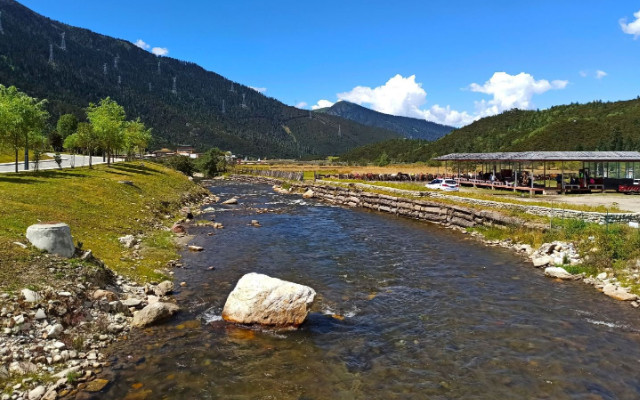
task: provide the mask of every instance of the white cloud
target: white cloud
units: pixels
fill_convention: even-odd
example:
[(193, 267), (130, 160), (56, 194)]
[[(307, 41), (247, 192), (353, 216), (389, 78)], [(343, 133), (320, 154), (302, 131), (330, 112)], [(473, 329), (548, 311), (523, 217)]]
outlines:
[(360, 105), (365, 104), (369, 104), (373, 110), (387, 114), (421, 118), (423, 113), (420, 108), (426, 101), (426, 91), (422, 88), (422, 84), (415, 81), (415, 75), (405, 78), (398, 74), (386, 82), (384, 85), (373, 88), (361, 86), (356, 87), (350, 91), (337, 94), (338, 99), (352, 102)]
[(134, 44), (138, 47), (142, 49), (148, 50), (150, 47), (151, 46), (142, 40), (142, 39), (138, 39)]
[(250, 86), (250, 88), (260, 93), (265, 93), (267, 90), (267, 88), (261, 87), (254, 87)]
[(584, 78), (588, 76), (588, 72), (583, 70), (582, 70), (578, 72), (580, 76)]
[(564, 89), (569, 82), (565, 80), (555, 80), (550, 82), (547, 80), (535, 80), (532, 75), (523, 72), (516, 75), (510, 75), (505, 72), (496, 72), (491, 78), (482, 85), (473, 82), (469, 87), (471, 91), (492, 95), (494, 98), (488, 101), (484, 100), (476, 103), (477, 115), (482, 116), (494, 115), (506, 110), (515, 108), (524, 109), (528, 109), (532, 108), (532, 104), (531, 100), (534, 94), (541, 94), (553, 89)]
[(168, 48), (157, 47), (153, 47), (151, 50), (151, 52), (157, 56), (165, 56), (169, 54), (169, 52)]
[(640, 35), (640, 11), (633, 14), (636, 19), (630, 23), (626, 23), (627, 19), (626, 17), (619, 20), (620, 26), (623, 32), (627, 34), (634, 35), (634, 39), (637, 39)]
[(293, 107), (295, 107), (301, 109), (306, 107), (309, 105), (305, 102), (303, 101), (298, 103)]
[[(550, 82), (546, 80), (535, 80), (530, 74), (522, 73), (515, 75), (510, 75), (504, 72), (496, 72), (483, 86), (473, 82), (469, 87), (471, 91), (494, 96), (489, 100), (482, 100), (475, 103), (476, 111), (472, 113), (451, 109), (450, 105), (444, 106), (437, 104), (425, 109), (427, 93), (413, 75), (406, 78), (398, 74), (391, 78), (383, 85), (373, 88), (359, 85), (350, 91), (336, 94), (338, 99), (352, 102), (361, 105), (367, 105), (374, 110), (388, 114), (402, 116), (425, 119), (437, 123), (455, 126), (463, 126), (483, 117), (496, 114), (514, 108), (528, 109), (533, 108), (532, 99), (533, 95), (540, 94), (553, 89), (564, 89), (569, 81), (561, 80), (555, 80)], [(334, 104), (327, 100), (320, 100), (312, 109), (328, 107)]]
[(608, 75), (605, 71), (599, 70), (597, 70), (596, 73), (596, 79), (601, 79), (606, 76)]
[(323, 100), (319, 100), (316, 105), (311, 106), (311, 108), (312, 110), (316, 110), (322, 108), (326, 108), (331, 107), (334, 103), (330, 101), (322, 99)]

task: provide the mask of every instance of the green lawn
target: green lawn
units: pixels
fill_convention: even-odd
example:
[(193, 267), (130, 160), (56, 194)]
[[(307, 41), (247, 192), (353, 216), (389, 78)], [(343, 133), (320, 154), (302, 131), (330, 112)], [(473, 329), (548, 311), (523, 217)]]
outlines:
[[(20, 271), (30, 268), (29, 263), (33, 256), (33, 250), (24, 250), (11, 243), (17, 240), (26, 243), (25, 233), (28, 226), (39, 222), (58, 221), (69, 224), (75, 241), (83, 242), (83, 249), (90, 249), (112, 269), (120, 273), (144, 280), (154, 279), (160, 276), (155, 270), (164, 266), (168, 260), (177, 256), (175, 247), (172, 243), (169, 232), (153, 228), (160, 217), (177, 210), (185, 194), (202, 194), (204, 190), (190, 181), (182, 174), (153, 163), (120, 163), (110, 167), (101, 164), (93, 169), (83, 168), (14, 174), (0, 174), (0, 208), (2, 215), (0, 219), (0, 288), (20, 281)], [(118, 241), (118, 236), (145, 233), (142, 250), (143, 260), (132, 260), (131, 251), (123, 248)], [(134, 186), (118, 183), (123, 180), (133, 181)]]

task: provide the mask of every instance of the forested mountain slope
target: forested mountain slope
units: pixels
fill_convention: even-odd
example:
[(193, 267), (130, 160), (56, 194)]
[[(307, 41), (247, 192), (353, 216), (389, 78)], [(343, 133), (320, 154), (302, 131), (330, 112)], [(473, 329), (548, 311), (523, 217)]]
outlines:
[(191, 63), (154, 55), (125, 40), (116, 39), (54, 21), (38, 14), (12, 0), (0, 0), (1, 23), (0, 44), (0, 84), (15, 86), (32, 96), (48, 99), (53, 125), (58, 116), (64, 113), (73, 113), (83, 120), (83, 110), (88, 104), (109, 96), (125, 107), (129, 119), (140, 117), (144, 123), (153, 128), (154, 146), (173, 144), (191, 144), (201, 148), (216, 146), (246, 155), (276, 157), (304, 157), (334, 154), (365, 144), (399, 136), (388, 130), (369, 127), (331, 115), (322, 115), (291, 107)]
[(393, 140), (361, 147), (344, 154), (341, 158), (347, 160), (373, 161), (379, 158), (382, 153), (386, 153), (392, 160), (409, 162), (424, 161), (438, 155), (459, 152), (493, 152), (498, 151), (557, 150), (571, 151), (588, 150), (640, 150), (640, 98), (626, 101), (606, 102), (597, 101), (584, 104), (575, 104), (556, 106), (546, 110), (528, 111), (514, 109), (495, 116), (483, 118), (467, 126), (456, 130), (434, 142), (407, 140)]
[(438, 124), (427, 120), (392, 115), (381, 113), (347, 101), (339, 101), (330, 107), (316, 110), (318, 112), (341, 117), (369, 126), (373, 126), (394, 131), (406, 138), (413, 139), (419, 139), (433, 141), (443, 136), (452, 131), (454, 127)]

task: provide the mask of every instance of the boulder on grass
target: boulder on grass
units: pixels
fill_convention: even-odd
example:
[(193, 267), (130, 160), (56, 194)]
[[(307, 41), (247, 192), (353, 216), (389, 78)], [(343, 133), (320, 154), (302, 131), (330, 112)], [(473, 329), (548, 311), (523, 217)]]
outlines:
[(176, 304), (163, 302), (156, 302), (145, 307), (141, 310), (135, 313), (131, 326), (141, 328), (159, 322), (168, 318), (177, 313), (180, 309)]
[(75, 253), (75, 248), (71, 234), (70, 227), (64, 223), (41, 223), (27, 227), (26, 238), (38, 249), (47, 251), (52, 254), (56, 254), (70, 259)]
[(563, 268), (561, 267), (547, 267), (544, 271), (545, 276), (565, 280), (571, 280), (576, 279), (576, 276), (570, 273)]
[(243, 276), (229, 296), (223, 310), (222, 317), (229, 322), (245, 324), (256, 324), (279, 327), (297, 327), (307, 318), (308, 310), (314, 299), (316, 293), (312, 288), (298, 284), (270, 277), (266, 275), (254, 273), (250, 273)]

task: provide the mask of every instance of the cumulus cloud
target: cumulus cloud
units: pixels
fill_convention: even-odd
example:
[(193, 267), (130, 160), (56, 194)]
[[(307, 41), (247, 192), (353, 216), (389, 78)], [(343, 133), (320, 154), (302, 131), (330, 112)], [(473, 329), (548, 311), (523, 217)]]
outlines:
[(267, 90), (267, 88), (261, 87), (254, 87), (250, 86), (250, 88), (260, 93), (265, 93)]
[(153, 47), (151, 50), (152, 53), (157, 56), (165, 56), (169, 54), (169, 52), (168, 48), (157, 47)]
[(534, 94), (541, 94), (554, 89), (564, 89), (569, 82), (565, 80), (555, 80), (550, 82), (547, 80), (535, 80), (532, 75), (523, 72), (516, 75), (511, 75), (505, 72), (496, 72), (491, 78), (482, 85), (473, 82), (469, 87), (471, 91), (492, 95), (494, 98), (488, 101), (484, 100), (476, 102), (477, 112), (478, 116), (485, 116), (494, 115), (506, 110), (515, 108), (524, 109), (528, 109), (532, 108), (532, 104), (531, 100)]
[[(437, 123), (455, 126), (463, 126), (483, 117), (496, 114), (514, 108), (529, 109), (533, 107), (532, 96), (554, 89), (564, 89), (569, 81), (561, 80), (555, 80), (550, 82), (546, 80), (535, 80), (530, 74), (522, 73), (515, 75), (510, 75), (504, 72), (496, 72), (490, 79), (483, 84), (472, 83), (469, 87), (472, 92), (482, 93), (493, 96), (488, 100), (482, 100), (475, 103), (476, 109), (473, 113), (453, 109), (449, 106), (434, 105), (426, 109), (427, 93), (414, 75), (405, 78), (401, 75), (396, 75), (390, 79), (383, 85), (374, 88), (363, 86), (358, 86), (349, 91), (336, 94), (338, 99), (368, 106), (378, 112), (394, 115), (425, 119)], [(312, 109), (328, 107), (334, 104), (327, 100), (320, 100)]]
[(142, 39), (138, 39), (134, 44), (138, 47), (142, 49), (147, 50), (150, 48), (150, 45), (145, 42)]
[(334, 103), (330, 101), (323, 99), (321, 100), (319, 100), (315, 106), (314, 104), (311, 108), (312, 110), (316, 110), (322, 108), (326, 108), (331, 107)]
[(596, 73), (596, 79), (601, 79), (606, 76), (608, 75), (605, 71), (599, 70), (597, 70)]
[(304, 101), (297, 103), (294, 107), (302, 109), (303, 108), (307, 107), (309, 105), (305, 102)]
[(634, 39), (637, 39), (640, 35), (640, 10), (632, 15), (637, 19), (627, 24), (627, 19), (626, 17), (619, 20), (620, 26), (623, 32), (627, 34), (634, 35)]

